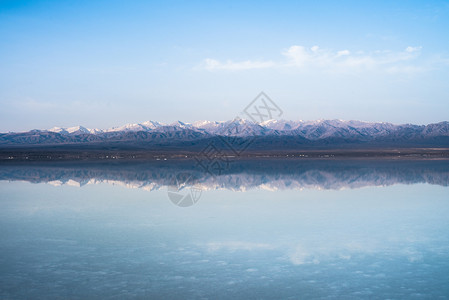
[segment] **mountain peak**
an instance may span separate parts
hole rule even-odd
[[[150,121],[146,121],[142,123],[141,124],[149,128],[154,129],[158,127],[165,125],[159,122],[155,121],[148,120]]]

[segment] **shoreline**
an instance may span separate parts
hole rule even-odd
[[[380,149],[319,149],[313,150],[309,149],[287,150],[272,150],[260,151],[248,150],[237,156],[235,153],[223,152],[213,155],[207,155],[199,151],[167,150],[168,151],[154,150],[118,150],[110,149],[98,150],[66,149],[62,150],[48,149],[0,149],[0,162],[29,161],[113,161],[146,161],[183,160],[190,160],[199,158],[237,160],[268,159],[320,159],[324,160],[341,159],[389,159],[400,160],[404,159],[423,160],[445,160],[449,159],[449,148],[402,148]]]

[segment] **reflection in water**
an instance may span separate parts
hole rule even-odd
[[[413,299],[446,299],[449,294],[449,204],[448,193],[449,163],[444,161],[368,161],[251,160],[234,162],[223,176],[208,177],[190,161],[103,164],[99,163],[77,163],[9,165],[0,165],[0,299],[79,299],[102,298],[125,299],[224,299],[364,299],[368,298]],[[180,209],[167,200],[167,189],[175,194],[174,202],[186,205],[199,198],[185,191],[198,185],[208,190],[207,197],[188,209]],[[143,188],[139,189],[122,189],[103,182]],[[30,183],[46,182],[60,186]],[[74,189],[68,185],[83,186]]]
[[[176,205],[182,207],[188,207],[196,204],[201,196],[202,192],[202,186],[198,184],[198,180],[193,173],[189,172],[180,172],[182,173],[177,173],[172,184],[168,186],[168,191],[167,191],[169,199]]]
[[[330,189],[357,188],[369,186],[387,186],[395,184],[406,184],[425,183],[445,186],[449,186],[449,160],[319,160],[281,159],[235,161],[221,176],[212,176],[205,172],[193,161],[186,160],[172,161],[136,162],[110,163],[56,163],[8,164],[0,165],[0,180],[22,180],[36,183],[45,182],[54,185],[63,185],[80,186],[105,182],[125,186],[131,188],[141,188],[147,190],[156,190],[168,187],[181,188],[193,185],[202,190],[228,189],[234,191],[244,191],[252,189],[262,189],[272,191],[290,189]]]

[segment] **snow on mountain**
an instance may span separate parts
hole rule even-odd
[[[274,133],[273,130],[264,127],[259,124],[252,121],[239,118],[236,118],[232,120],[222,123],[221,127],[216,134],[228,136],[238,136],[242,137],[247,136],[264,136],[270,133]]]
[[[88,129],[90,133],[95,135],[98,134],[102,133],[105,131],[100,129],[94,128],[96,129]]]
[[[177,121],[168,125],[171,126],[182,128],[184,129],[187,128],[192,128],[192,125],[189,123],[185,123],[181,121]]]
[[[63,134],[70,134],[74,135],[85,134],[95,134],[103,132],[101,131],[103,130],[95,129],[89,129],[82,126],[76,126],[72,127],[64,128],[58,127],[54,127],[48,130],[49,132],[53,132]]]
[[[118,132],[125,131],[123,132],[132,131],[148,131],[149,128],[146,126],[142,124],[126,124],[124,125],[119,127],[115,127],[105,130],[105,132]]]
[[[303,123],[303,121],[302,120],[298,121],[294,121],[278,120],[270,119],[272,120],[268,120],[261,123],[259,124],[262,126],[270,129],[282,131],[295,129]]]
[[[46,131],[73,136],[86,134],[99,135],[106,133],[135,132],[170,133],[186,130],[200,134],[214,135],[237,136],[243,137],[248,136],[265,136],[269,135],[286,136],[300,136],[310,140],[317,140],[329,138],[343,138],[360,139],[377,138],[389,136],[399,138],[408,138],[420,136],[436,137],[437,136],[449,136],[449,122],[443,122],[426,125],[416,125],[410,124],[396,125],[389,123],[379,123],[356,121],[352,120],[348,121],[342,120],[324,120],[306,121],[270,120],[260,123],[256,123],[252,121],[239,118],[228,121],[199,121],[191,123],[186,123],[179,121],[170,124],[166,124],[154,121],[148,121],[140,123],[132,123],[117,127],[110,128],[105,130],[97,129],[91,129],[80,126],[70,127],[66,128],[62,127],[54,127]]]
[[[439,122],[441,123],[430,124],[424,127],[422,134],[429,136],[447,135],[449,131],[449,122]]]
[[[150,129],[155,129],[159,127],[164,126],[165,124],[155,121],[146,121],[142,123],[140,123],[144,126]]]
[[[218,129],[224,122],[210,121],[205,120],[201,121],[197,121],[191,124],[195,128],[207,130],[208,132],[212,133]]]
[[[50,129],[47,130],[50,132],[52,132],[64,134],[68,134],[68,131],[64,128],[58,127],[54,127]]]
[[[76,126],[74,127],[70,127],[66,129],[68,133],[73,134],[89,134],[90,132],[90,130],[82,126]]]

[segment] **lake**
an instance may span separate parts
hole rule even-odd
[[[449,299],[449,160],[362,160],[254,159],[232,162],[218,174],[211,174],[190,160],[125,162],[37,162],[0,164],[0,299],[88,299],[93,298],[126,299],[424,299]]]

